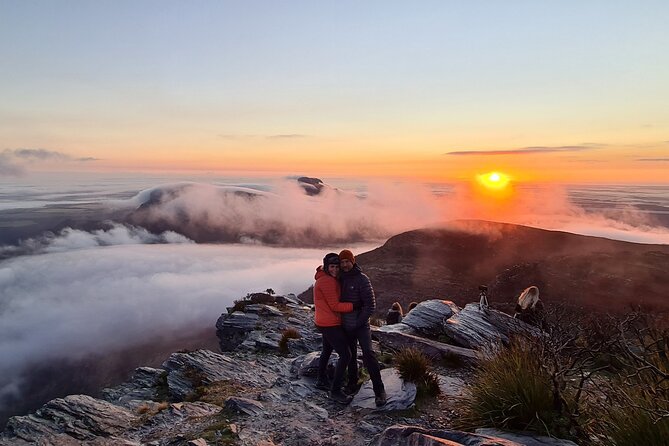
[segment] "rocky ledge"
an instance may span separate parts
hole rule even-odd
[[[384,446],[415,445],[478,445],[482,446],[543,445],[565,446],[575,444],[567,441],[485,429],[467,433],[450,429],[452,418],[458,414],[458,400],[466,391],[466,383],[484,345],[496,341],[505,342],[512,333],[538,334],[535,330],[503,313],[469,304],[462,310],[450,301],[432,300],[421,303],[399,324],[374,329],[375,347],[382,359],[390,353],[406,347],[415,347],[433,358],[455,360],[434,362],[442,393],[438,398],[416,401],[416,385],[403,380],[396,369],[384,366],[382,374],[388,396],[388,404],[377,409],[369,380],[364,382],[349,405],[344,406],[328,399],[326,392],[315,388],[315,378],[320,347],[320,336],[314,329],[312,308],[292,296],[274,296],[260,293],[248,296],[221,316],[216,324],[222,353],[203,350],[174,353],[157,369],[145,367],[137,369],[130,380],[116,387],[104,390],[102,400],[79,394],[50,401],[33,414],[11,418],[0,438],[0,445],[144,445],[148,446],[207,445],[369,445]],[[334,353],[330,366],[337,360]]]

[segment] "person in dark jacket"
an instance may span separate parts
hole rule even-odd
[[[387,397],[381,376],[379,365],[372,347],[371,332],[369,320],[376,307],[375,296],[370,280],[355,262],[355,258],[350,250],[345,249],[339,253],[340,264],[341,302],[351,302],[356,309],[349,313],[342,313],[342,325],[348,337],[353,355],[348,368],[348,383],[346,389],[349,393],[354,393],[357,389],[358,370],[357,361],[357,346],[359,343],[362,353],[363,364],[368,371],[372,382],[375,395],[375,405],[380,406],[386,405]]]
[[[389,325],[396,324],[402,321],[403,315],[402,305],[398,302],[394,302],[388,312],[386,316],[386,324]]]

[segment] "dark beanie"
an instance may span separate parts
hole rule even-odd
[[[346,249],[343,249],[339,254],[339,258],[342,259],[347,259],[352,262],[350,263],[355,263],[355,257],[351,251]]]
[[[340,260],[339,256],[335,253],[329,253],[324,257],[323,262],[324,269],[328,269],[328,265],[334,264],[339,265],[340,261]]]

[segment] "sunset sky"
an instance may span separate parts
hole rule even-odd
[[[668,183],[669,179],[669,7],[668,1],[335,1],[39,1],[5,0],[0,2],[0,175],[9,176],[44,170],[81,171],[189,171],[399,177],[446,181],[470,178],[495,169],[519,181]]]

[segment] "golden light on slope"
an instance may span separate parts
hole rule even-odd
[[[489,189],[500,190],[506,188],[509,183],[510,179],[506,174],[499,172],[489,172],[481,175],[477,175],[477,179],[480,184]]]

